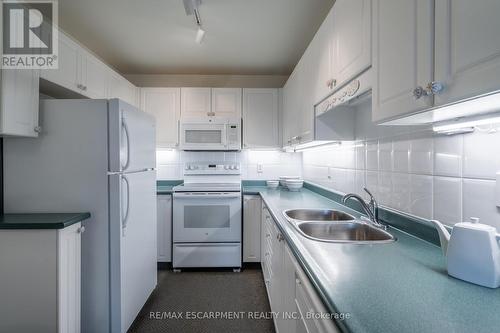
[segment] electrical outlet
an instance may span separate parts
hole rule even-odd
[[[263,165],[261,164],[257,164],[257,172],[259,173],[263,173]]]

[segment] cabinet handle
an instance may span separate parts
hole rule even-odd
[[[416,87],[413,91],[413,95],[416,100],[420,99],[422,97],[431,96],[439,94],[444,90],[444,86],[443,84],[439,82],[434,81],[429,83],[428,84],[425,89],[421,86]]]
[[[42,127],[41,126],[38,126],[34,127],[34,132],[39,133],[43,132],[42,131]]]
[[[337,80],[335,79],[331,79],[327,81],[327,86],[331,89],[332,89],[336,86],[337,82]]]
[[[284,240],[284,237],[281,233],[277,235],[277,240],[280,242]]]
[[[85,228],[86,227],[82,226],[78,229],[78,233],[80,233],[81,234],[85,232]]]
[[[413,97],[417,100],[424,96],[428,96],[428,94],[426,90],[421,86],[417,86],[413,91]]]
[[[83,90],[86,91],[87,91],[87,86],[83,86]]]
[[[440,94],[444,89],[444,84],[441,83],[436,81],[432,81],[434,82],[430,82],[427,86],[426,89],[429,95],[433,95]]]
[[[296,280],[295,279],[297,285],[301,285],[301,282],[297,277]]]

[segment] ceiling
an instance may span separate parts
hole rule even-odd
[[[335,0],[204,0],[199,10],[206,34],[202,45],[195,43],[196,28],[194,16],[186,16],[182,0],[59,0],[59,21],[62,28],[109,64],[124,74],[172,74],[289,75]]]

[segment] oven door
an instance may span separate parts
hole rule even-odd
[[[227,141],[226,124],[207,124],[185,123],[181,125],[181,149],[186,150],[227,150]]]
[[[173,242],[241,242],[241,192],[188,192],[186,193],[174,193],[173,216]]]

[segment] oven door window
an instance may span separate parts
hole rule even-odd
[[[199,205],[195,206],[184,206],[184,228],[196,229],[200,228],[219,229],[230,228],[230,206],[226,205]]]
[[[185,142],[191,144],[223,144],[223,134],[221,130],[201,130],[196,129],[192,130],[185,130]]]

